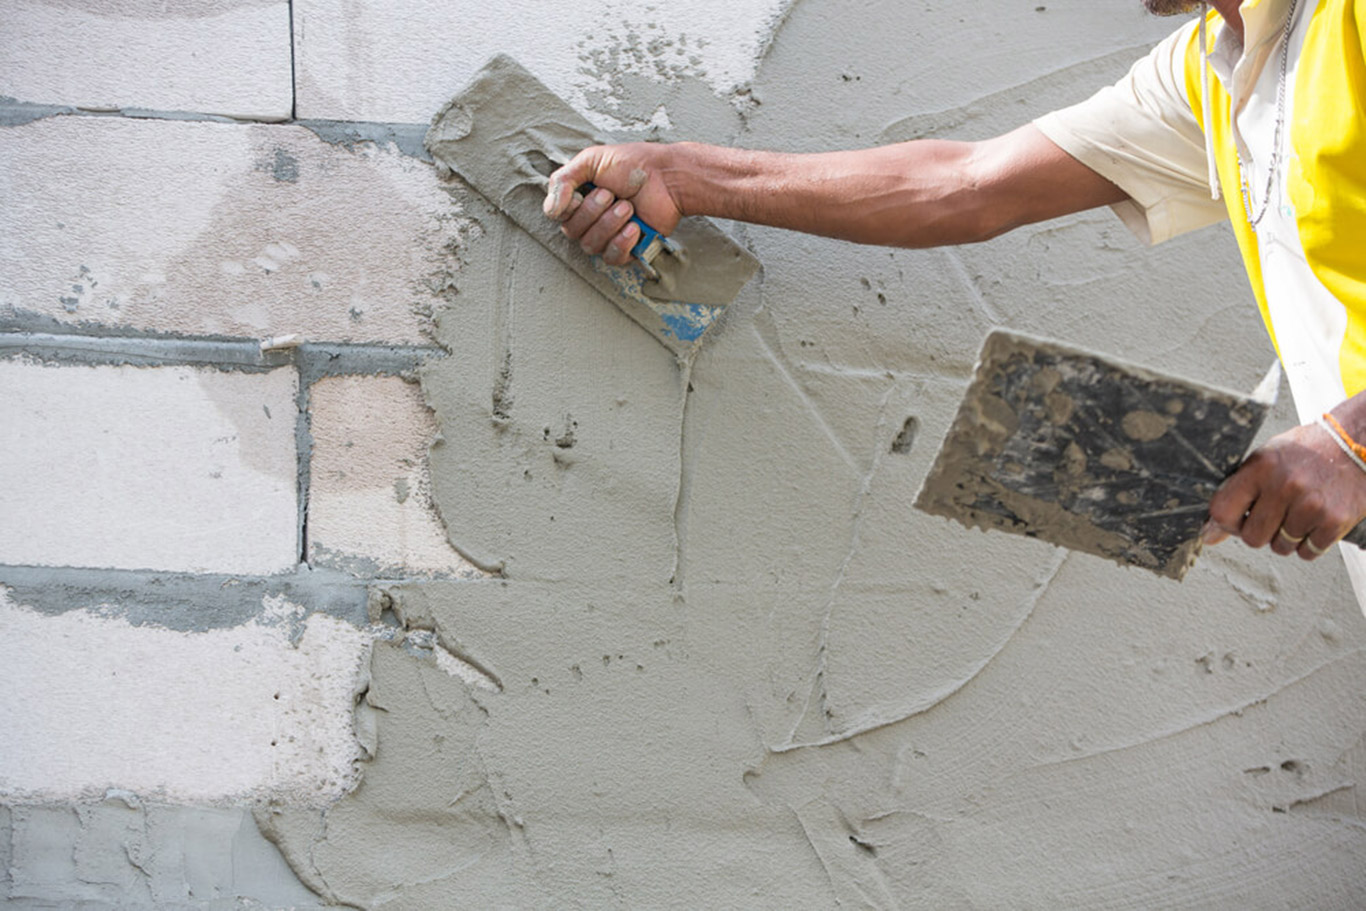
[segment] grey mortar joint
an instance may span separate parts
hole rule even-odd
[[[26,333],[38,335],[71,336],[105,339],[132,339],[182,341],[221,342],[259,345],[259,340],[237,336],[217,334],[191,334],[152,330],[88,321],[67,322],[49,315],[11,306],[0,306],[0,333]]]
[[[428,124],[419,124],[305,119],[292,121],[293,124],[308,129],[325,142],[342,147],[351,152],[358,143],[373,143],[377,145],[392,145],[403,155],[428,162],[434,160],[424,146],[424,139],[428,128]]]
[[[335,570],[301,567],[290,573],[271,576],[179,573],[108,569],[0,566],[0,586],[9,590],[9,600],[50,616],[99,606],[101,612],[114,611],[135,626],[154,626],[181,632],[195,632],[239,626],[261,615],[264,598],[277,596],[306,608],[309,613],[322,612],[363,628],[369,625],[373,580],[363,580]],[[293,631],[295,640],[303,632],[301,627]]]
[[[145,367],[179,365],[209,366],[217,369],[262,372],[289,365],[291,356],[286,352],[262,352],[259,343],[193,339],[106,337],[17,332],[0,334],[0,358],[25,357],[52,364],[97,366],[124,365]]]
[[[298,366],[300,377],[296,398],[297,421],[296,426],[298,529],[296,543],[299,563],[308,563],[308,500],[311,487],[311,456],[313,445],[311,430],[311,389],[313,384],[326,377],[352,375],[381,375],[411,378],[424,361],[430,358],[447,356],[445,350],[437,347],[340,344],[305,344],[290,350]]]
[[[435,346],[330,343],[301,345],[294,348],[262,351],[259,340],[226,340],[215,338],[177,337],[127,332],[110,336],[91,334],[94,327],[84,326],[73,332],[0,331],[0,359],[22,357],[57,365],[160,367],[186,365],[245,372],[264,372],[293,365],[298,371],[295,436],[296,447],[297,559],[302,565],[308,562],[308,499],[311,482],[311,457],[312,447],[310,397],[312,384],[328,376],[369,375],[412,377],[427,359],[446,356],[445,350]],[[5,316],[16,322],[63,328],[33,314],[10,312],[0,315],[0,330]]]
[[[109,110],[84,109],[74,106],[24,102],[0,95],[0,127],[19,126],[56,116],[111,117],[138,119],[304,127],[325,142],[353,151],[357,144],[372,143],[381,146],[391,145],[402,155],[428,162],[433,160],[423,144],[428,124],[283,118],[278,120],[249,120],[199,112],[128,108]]]
[[[25,102],[6,96],[0,96],[0,126],[18,126],[55,116],[112,117],[200,122],[233,123],[264,123],[280,121],[260,121],[192,111],[160,110],[134,107],[109,109],[85,108],[80,106]]]
[[[258,340],[225,340],[208,337],[173,337],[131,334],[102,336],[80,333],[0,331],[0,359],[24,356],[37,360],[62,364],[155,366],[188,365],[255,371],[265,371],[291,365],[297,366],[304,386],[328,376],[351,375],[410,376],[428,358],[447,356],[440,347],[370,344],[304,344],[295,348],[262,351]]]
[[[54,116],[79,113],[76,108],[68,106],[21,102],[9,96],[0,96],[0,126],[19,126]]]

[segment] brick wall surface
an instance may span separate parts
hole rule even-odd
[[[405,125],[294,122],[290,3],[214,0],[169,6],[135,1],[95,5],[15,0],[0,11],[0,501],[0,877],[0,905],[107,907],[313,906],[315,897],[258,831],[250,809],[270,802],[321,807],[357,784],[357,761],[375,746],[355,717],[372,642],[395,634],[372,585],[379,578],[481,575],[452,548],[431,498],[426,449],[438,432],[412,377],[425,359],[443,354],[430,337],[434,313],[448,300],[474,220],[421,157],[422,116]],[[481,681],[477,672],[442,650],[442,668]],[[431,656],[430,633],[411,648]]]

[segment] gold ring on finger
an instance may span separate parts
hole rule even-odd
[[[1331,544],[1324,548],[1319,548],[1310,540],[1306,537],[1302,543],[1316,556],[1321,556],[1325,554],[1332,545]]]
[[[1288,533],[1283,526],[1278,529],[1278,536],[1283,537],[1286,541],[1292,545],[1297,546],[1306,539],[1307,536],[1293,536]]]

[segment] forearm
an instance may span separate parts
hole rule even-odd
[[[924,140],[862,150],[806,154],[760,152],[688,143],[665,145],[638,143],[588,148],[551,176],[545,206],[547,216],[562,222],[565,234],[615,266],[626,262],[638,231],[629,221],[632,212],[665,234],[671,233],[682,215],[718,216],[869,244],[906,247],[926,247],[982,241],[1017,226],[1120,201],[1125,193],[1053,144],[1036,128],[1029,125],[995,139],[976,143]],[[590,181],[599,188],[586,198],[572,192]]]
[[[924,140],[862,150],[811,154],[758,152],[689,144],[672,145],[663,157],[665,182],[676,187],[685,214],[714,215],[864,243],[905,247],[926,247],[984,241],[1014,227],[1124,199],[1121,190],[1062,152],[1033,127],[1026,127],[1004,136],[978,143]]]
[[[971,242],[991,236],[995,232],[982,202],[985,194],[975,193],[971,167],[973,147],[970,143],[923,141],[863,150],[812,154],[772,153],[687,144],[672,146],[661,169],[665,182],[676,190],[684,214],[717,216],[868,244],[920,247]]]

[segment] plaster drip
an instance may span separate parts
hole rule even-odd
[[[811,686],[802,710],[788,736],[786,747],[790,748],[797,740],[800,731],[807,729],[828,735],[832,714],[827,704],[828,694],[825,679],[827,666],[830,626],[838,594],[849,566],[859,548],[866,501],[887,449],[882,440],[887,423],[887,407],[896,387],[890,385],[880,399],[878,405],[878,417],[872,433],[874,443],[871,463],[861,478],[854,506],[848,545],[829,587],[829,594],[824,607]],[[806,406],[814,413],[815,407],[808,401]]]
[[[692,478],[692,468],[690,460],[686,456],[686,436],[688,424],[688,407],[692,391],[691,379],[695,358],[680,360],[680,372],[679,381],[680,395],[678,444],[679,448],[679,472],[673,514],[674,519],[675,557],[670,582],[681,595],[684,586],[683,571],[685,557],[688,509]]]

